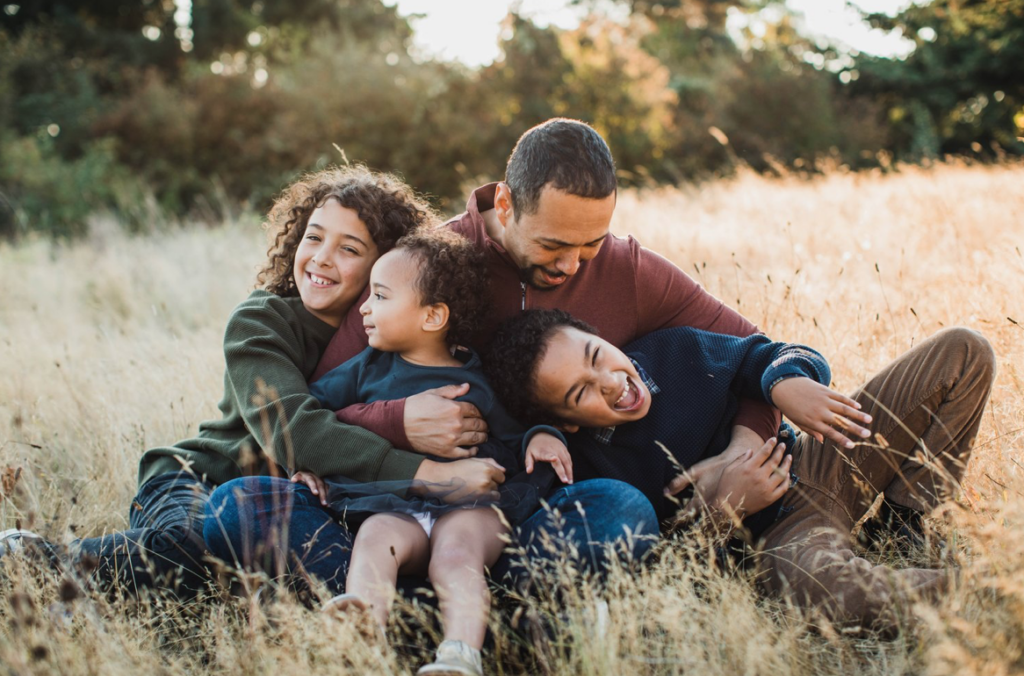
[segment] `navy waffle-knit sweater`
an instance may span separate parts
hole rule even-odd
[[[658,330],[624,347],[623,352],[635,362],[650,389],[653,382],[650,411],[642,419],[603,430],[584,429],[568,437],[575,480],[606,477],[627,482],[642,491],[653,504],[660,521],[674,515],[678,505],[664,497],[663,490],[681,470],[724,451],[728,445],[740,397],[771,402],[770,389],[783,378],[808,377],[826,386],[831,382],[830,369],[824,357],[810,347],[771,341],[761,333],[742,338],[683,327]],[[755,537],[776,519],[782,501],[746,518],[745,524]],[[779,429],[780,441],[792,437],[792,431],[785,422]]]

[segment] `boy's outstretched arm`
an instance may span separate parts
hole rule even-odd
[[[847,435],[855,435],[861,438],[870,437],[870,431],[857,423],[870,424],[872,420],[871,416],[861,411],[861,406],[858,402],[807,377],[790,377],[777,382],[770,388],[771,400],[793,424],[820,442],[827,438],[843,448],[852,449],[856,443]]]

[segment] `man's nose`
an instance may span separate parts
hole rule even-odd
[[[579,267],[580,261],[580,253],[578,249],[573,250],[563,254],[556,260],[555,265],[556,269],[566,275],[572,275],[576,273]]]

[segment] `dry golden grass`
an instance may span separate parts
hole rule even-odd
[[[811,181],[750,176],[681,191],[667,190],[621,194],[613,232],[633,234],[681,266],[777,339],[809,343],[829,357],[839,389],[852,389],[878,367],[942,326],[965,325],[985,332],[997,350],[1000,371],[959,505],[949,509],[950,535],[963,570],[959,586],[941,604],[907,608],[916,626],[895,640],[845,633],[757,593],[747,574],[724,574],[708,563],[700,539],[674,543],[636,577],[617,570],[603,592],[573,576],[571,565],[556,576],[572,584],[564,598],[535,601],[524,612],[553,628],[548,636],[520,637],[504,628],[508,614],[494,613],[495,647],[484,659],[488,673],[625,674],[1009,674],[1024,671],[1024,326],[1021,284],[1024,279],[1024,166],[966,167],[948,165],[883,175],[834,173]],[[211,230],[186,228],[132,240],[98,228],[91,240],[65,247],[39,241],[0,248],[0,466],[24,468],[17,492],[0,503],[0,527],[23,525],[60,539],[124,528],[141,451],[186,436],[215,412],[222,385],[221,331],[227,315],[251,287],[265,247],[255,220]],[[0,660],[12,674],[217,674],[409,673],[434,629],[394,637],[405,647],[398,651],[366,643],[351,624],[332,622],[285,598],[262,608],[227,595],[184,606],[156,598],[135,604],[91,596],[62,603],[60,582],[21,564],[7,566],[0,588]],[[607,624],[594,614],[597,596],[609,600]],[[901,563],[896,553],[877,554]]]

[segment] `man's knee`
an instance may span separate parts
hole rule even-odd
[[[990,380],[994,378],[996,371],[996,355],[989,340],[981,333],[975,330],[960,326],[943,329],[935,334],[935,338],[945,350],[950,350],[961,358],[966,368],[974,370],[980,375]]]

